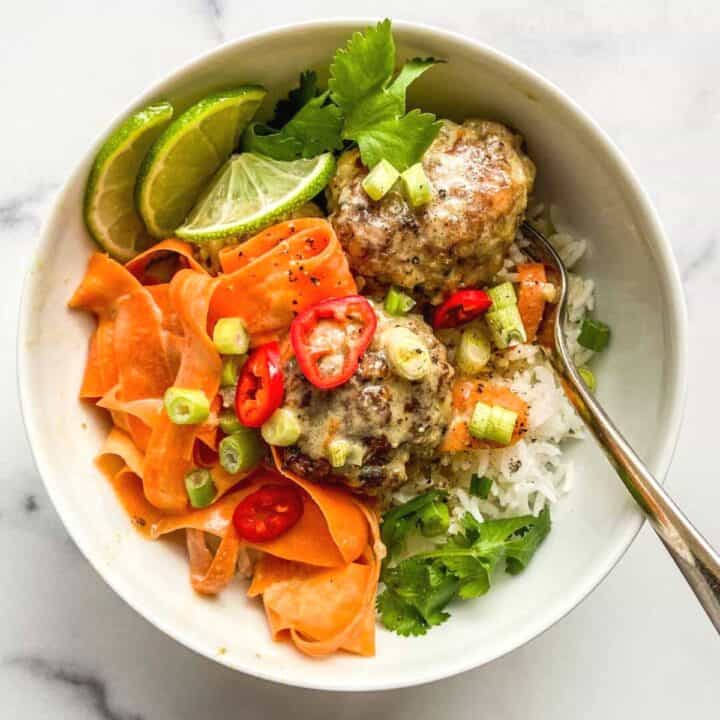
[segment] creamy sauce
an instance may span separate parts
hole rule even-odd
[[[355,450],[338,472],[348,478],[349,484],[370,488],[400,485],[407,477],[406,465],[411,459],[430,458],[443,436],[450,418],[450,384],[453,371],[447,361],[445,350],[420,316],[390,317],[375,303],[378,326],[373,341],[362,359],[357,372],[345,385],[330,391],[323,391],[313,387],[299,371],[293,360],[287,368],[285,405],[295,410],[300,418],[302,433],[297,445],[303,454],[314,460],[328,459],[328,443],[338,439],[348,440]],[[410,381],[392,371],[383,342],[385,332],[398,327],[412,331],[427,349],[430,359],[427,375],[416,381]]]

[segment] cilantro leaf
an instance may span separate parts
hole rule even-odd
[[[450,556],[443,557],[441,562],[454,576],[460,580],[460,585],[458,591],[458,596],[463,599],[469,599],[481,596],[489,591],[491,573],[494,567],[495,563],[490,560],[469,555],[461,555],[456,557]]]
[[[427,632],[428,626],[420,614],[412,605],[401,598],[391,590],[387,589],[377,596],[377,609],[384,626],[402,636],[416,636],[423,635]]]
[[[408,610],[404,611],[407,616],[420,617],[425,627],[432,627],[445,621],[450,616],[442,610],[455,595],[459,586],[457,578],[446,572],[444,566],[409,558],[396,566],[388,569],[383,578],[388,592],[396,596],[395,607],[399,600],[414,610],[414,614]]]
[[[398,96],[385,91],[381,91],[367,97],[352,109],[346,112],[343,136],[347,139],[356,139],[360,133],[370,131],[381,123],[399,118],[404,112],[404,104]]]
[[[337,50],[330,67],[330,79],[328,85],[333,100],[346,114],[359,102],[369,95],[385,88],[393,73],[395,62],[395,46],[389,18],[369,28],[363,33],[355,32],[344,48]]]
[[[381,527],[381,538],[387,550],[387,559],[388,563],[392,558],[403,551],[407,537],[418,525],[419,513],[426,507],[445,498],[445,494],[437,490],[432,490],[414,498],[407,502],[391,509],[384,514]]]
[[[415,58],[408,60],[388,89],[388,92],[398,97],[402,101],[403,107],[406,100],[406,93],[408,86],[422,75],[426,71],[436,64],[446,62],[430,57],[428,58]]]
[[[338,150],[342,148],[342,141],[340,136],[343,123],[342,113],[337,106],[327,103],[329,93],[326,92],[311,100],[301,109],[283,129],[282,133],[293,137],[303,143],[303,157],[310,158],[327,151]]]
[[[402,117],[385,120],[372,127],[358,132],[354,137],[358,144],[363,161],[370,168],[374,167],[380,160],[385,159],[401,172],[418,162],[438,134],[442,123],[436,120],[434,115],[414,110]]]
[[[507,541],[505,550],[506,558],[506,571],[510,574],[516,575],[526,568],[538,547],[548,535],[551,529],[551,521],[549,509],[545,507],[531,527],[523,534],[516,533],[512,538]]]
[[[504,559],[507,573],[516,574],[526,567],[539,546],[551,530],[550,512],[546,507],[537,518],[531,515],[513,518],[492,520],[481,523],[467,512],[461,520],[462,531],[449,536],[445,543],[430,551],[411,556],[394,565],[384,567],[381,578],[386,587],[378,606],[382,622],[390,629],[403,634],[421,634],[429,628],[446,620],[449,614],[443,610],[454,598],[467,599],[479,597],[489,591],[494,570]],[[430,493],[426,493],[395,509],[388,532],[399,533],[403,521],[413,518]]]
[[[315,71],[307,70],[301,73],[299,81],[299,86],[290,91],[287,98],[279,100],[276,104],[273,117],[268,123],[269,126],[278,130],[288,123],[295,114],[316,96],[320,94],[317,85],[317,75]]]
[[[258,123],[250,124],[243,137],[243,150],[260,153],[278,160],[292,160],[300,158],[311,158],[324,152],[342,149],[341,131],[343,120],[341,110],[336,106],[327,102],[329,93],[325,92],[307,102],[279,132],[269,126]]]
[[[363,163],[371,169],[384,158],[401,172],[418,162],[439,132],[440,126],[434,115],[415,110],[405,115],[406,92],[409,85],[437,62],[433,59],[414,58],[405,65],[394,80],[395,50],[390,21],[386,20],[362,33],[355,33],[345,47],[336,53],[330,68],[329,88],[332,100],[341,107],[345,117],[342,138],[357,142]]]

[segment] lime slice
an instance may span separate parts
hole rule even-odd
[[[154,242],[147,231],[134,205],[134,188],[139,168],[150,146],[158,137],[173,115],[173,107],[166,101],[148,107],[129,117],[109,136],[97,154],[85,188],[84,214],[87,227],[97,243],[113,257],[123,262],[128,260]]]
[[[260,86],[245,86],[211,95],[196,103],[174,120],[152,146],[141,167],[136,189],[136,203],[150,233],[158,237],[169,237],[181,225],[207,183],[227,159],[237,145],[240,135],[255,113],[267,92]]]
[[[261,228],[305,203],[317,194],[327,185],[335,170],[335,161],[332,153],[326,153],[311,159],[302,159],[291,161],[279,161],[254,153],[242,153],[231,157],[218,173],[189,216],[185,224],[177,230],[177,235],[185,239],[196,242],[208,239],[244,234]]]

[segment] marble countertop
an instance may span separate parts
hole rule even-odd
[[[19,720],[49,718],[127,720],[235,717],[256,718],[281,717],[291,705],[300,717],[390,717],[418,719],[479,714],[497,719],[642,717],[671,718],[690,711],[699,716],[717,717],[718,639],[668,556],[647,526],[610,577],[579,608],[535,641],[482,669],[428,687],[361,696],[326,694],[277,686],[240,675],[193,654],[156,630],[115,596],[76,549],[53,510],[34,467],[20,419],[15,378],[15,331],[19,293],[46,207],[84,149],[129,99],[190,57],[239,35],[298,20],[353,14],[353,5],[325,0],[247,4],[230,0],[127,0],[123,2],[28,0],[0,5],[0,85],[3,89],[0,229],[7,264],[0,269],[0,424],[4,461],[0,499],[0,619],[0,716]],[[716,464],[719,336],[717,289],[720,282],[720,207],[716,169],[720,164],[720,4],[710,1],[566,2],[533,3],[528,0],[456,0],[451,15],[443,4],[427,9],[410,0],[394,0],[391,15],[443,26],[479,38],[531,65],[570,94],[595,117],[628,156],[660,211],[681,267],[690,316],[690,369],[686,418],[667,485],[677,500],[716,546],[720,544],[720,473]],[[381,17],[389,12],[388,2],[364,0],[362,13]]]

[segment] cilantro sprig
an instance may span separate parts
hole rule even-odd
[[[386,589],[378,596],[377,605],[381,620],[385,626],[401,635],[423,635],[430,628],[443,622],[450,616],[444,609],[454,599],[472,599],[489,592],[493,573],[504,560],[505,571],[514,575],[522,571],[528,564],[539,546],[551,530],[550,512],[546,507],[537,517],[530,515],[506,519],[491,520],[480,523],[467,512],[462,519],[462,530],[449,536],[446,541],[430,551],[417,554],[385,566],[381,577]],[[395,557],[414,526],[412,519],[416,518],[421,506],[437,501],[437,497],[429,498],[430,492],[388,512],[383,521],[382,536],[390,541],[388,552],[391,558]],[[391,528],[385,529],[385,521],[390,516]],[[408,512],[409,503],[415,503]]]
[[[273,118],[266,124],[257,122],[250,125],[243,136],[243,150],[262,154],[278,160],[292,160],[300,158],[311,158],[324,152],[339,150],[343,147],[341,132],[343,122],[341,109],[329,101],[329,92],[319,92],[317,85],[317,74],[311,70],[301,74],[299,86],[290,91],[287,99],[281,100],[277,103]]]
[[[344,48],[339,49],[332,60],[327,91],[322,92],[317,85],[317,75],[313,70],[301,73],[299,86],[277,104],[274,117],[267,124],[253,123],[243,137],[243,149],[264,154],[279,160],[313,157],[323,152],[340,150],[348,143],[357,143],[363,163],[371,169],[384,158],[399,171],[403,171],[419,161],[438,133],[441,124],[433,114],[414,110],[406,113],[406,94],[408,86],[439,61],[432,58],[413,58],[395,75],[396,50],[390,20],[385,20],[361,33],[354,33]]]

